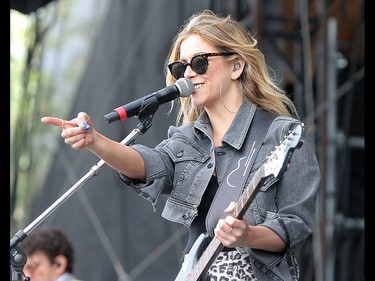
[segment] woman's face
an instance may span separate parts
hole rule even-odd
[[[198,107],[204,107],[207,109],[211,109],[221,107],[222,103],[220,95],[220,91],[223,96],[226,96],[226,94],[229,90],[231,78],[230,76],[233,70],[233,64],[228,62],[225,56],[210,56],[208,59],[208,66],[207,71],[203,74],[198,74],[192,69],[190,65],[185,69],[184,77],[190,79],[194,85],[194,90],[191,96],[191,100],[194,105]],[[193,57],[198,54],[211,53],[215,53],[219,51],[200,36],[196,34],[192,34],[185,38],[180,47],[180,57],[179,61],[190,62]]]

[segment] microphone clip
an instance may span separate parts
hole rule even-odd
[[[140,122],[137,126],[137,127],[140,131],[141,135],[142,134],[148,130],[152,125],[152,119],[155,113],[158,109],[159,107],[159,103],[157,99],[153,94],[152,96],[145,98],[142,102],[139,112],[137,116],[140,121]]]

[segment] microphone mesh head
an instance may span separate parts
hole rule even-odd
[[[175,84],[178,88],[180,92],[180,96],[182,97],[186,97],[191,95],[194,90],[194,86],[191,80],[186,78],[181,78],[177,80]]]

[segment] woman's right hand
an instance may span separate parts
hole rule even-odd
[[[74,149],[78,149],[87,148],[94,144],[95,137],[95,131],[92,125],[90,117],[84,112],[79,112],[77,117],[69,121],[60,118],[47,116],[41,118],[41,122],[53,125],[62,128],[61,137],[64,138],[65,143],[69,145]]]
[[[47,116],[41,118],[41,121],[46,124],[50,124],[62,128],[61,137],[64,138],[65,143],[69,145],[75,150],[86,148],[103,160],[114,169],[132,178],[136,179],[145,180],[146,177],[143,159],[139,153],[134,149],[128,146],[112,140],[101,134],[93,128],[90,117],[84,112],[79,112],[77,117],[69,121],[60,118]]]

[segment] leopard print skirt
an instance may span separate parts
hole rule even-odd
[[[253,272],[248,254],[241,254],[237,251],[229,251],[225,252],[220,252],[215,261],[210,268],[207,274],[206,281],[258,281],[256,277]]]

